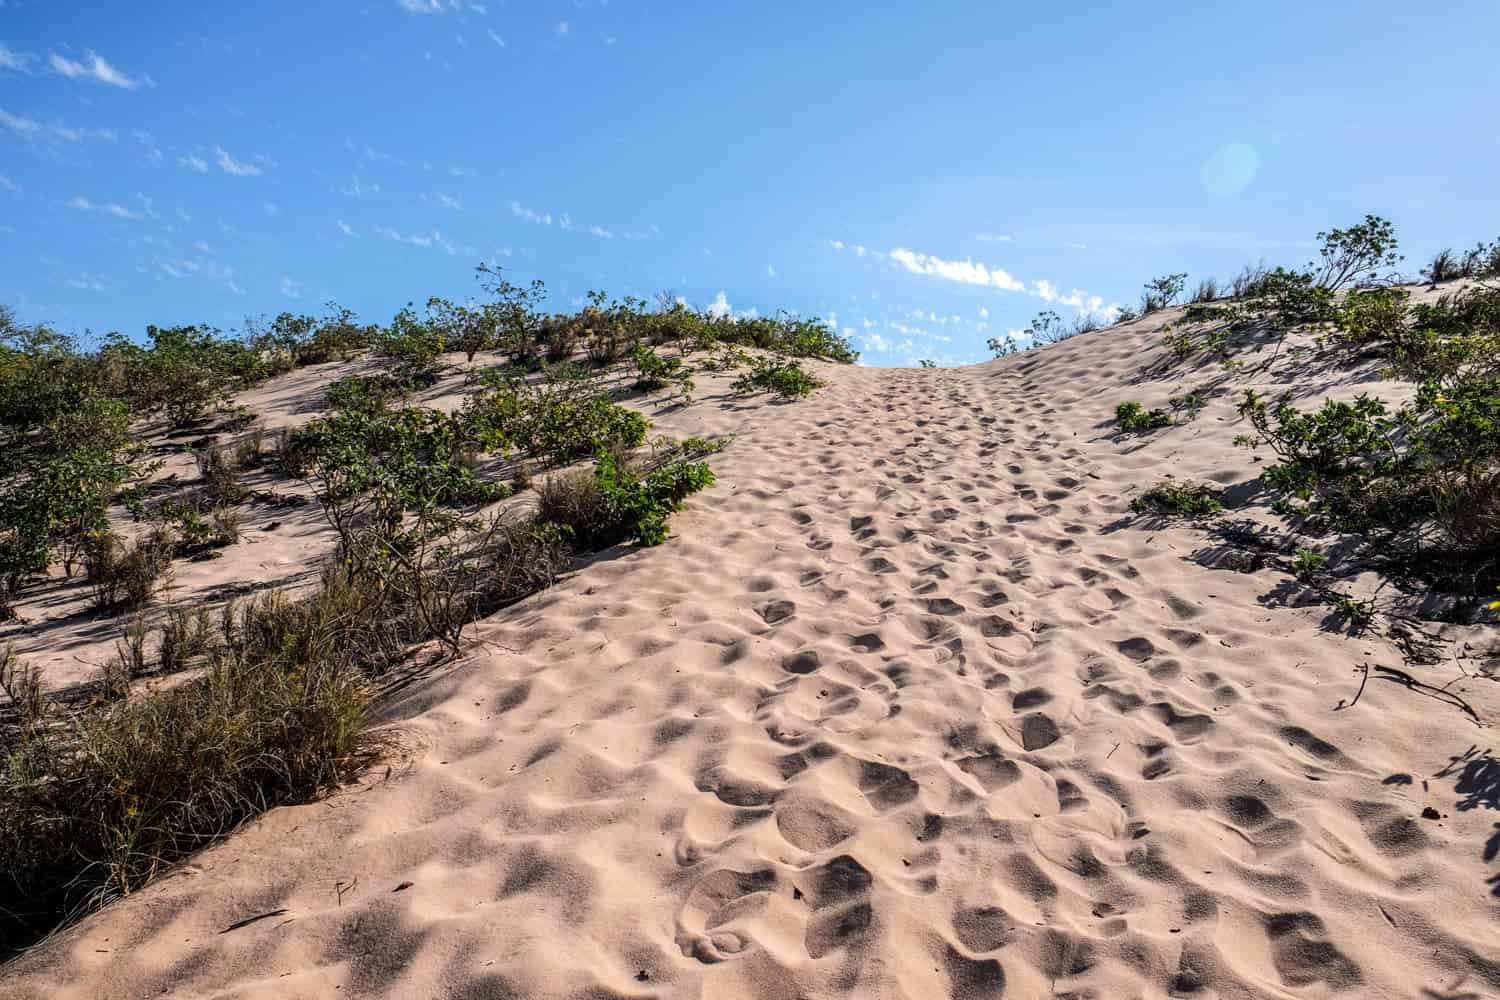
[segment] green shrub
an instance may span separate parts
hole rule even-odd
[[[542,380],[534,382],[508,377],[501,373],[486,373],[481,380],[485,389],[466,400],[462,415],[469,432],[484,450],[500,454],[516,453],[554,466],[607,449],[636,447],[644,441],[648,422],[642,415],[612,402],[591,378],[575,376],[566,372],[549,371]]]
[[[388,373],[378,373],[370,376],[351,375],[340,378],[331,383],[326,391],[326,402],[330,409],[365,413],[375,415],[386,411],[390,404],[405,397],[409,387],[398,377]]]
[[[694,384],[690,369],[685,366],[680,358],[665,358],[644,344],[637,344],[633,352],[632,361],[637,374],[634,387],[647,393],[672,386],[685,403],[691,403]]]
[[[1132,501],[1132,510],[1139,514],[1162,514],[1189,517],[1210,516],[1221,512],[1223,508],[1219,491],[1209,485],[1167,480],[1156,484]]]
[[[1013,335],[1008,334],[1003,338],[988,338],[986,346],[995,359],[1011,356],[1018,353],[1022,350]]]
[[[1146,284],[1142,297],[1141,311],[1143,315],[1166,308],[1175,302],[1184,289],[1187,275],[1183,272],[1154,278]]]
[[[581,552],[601,549],[630,539],[647,547],[666,541],[668,516],[679,509],[684,498],[713,484],[713,474],[707,464],[674,459],[644,471],[616,453],[600,452],[593,473],[574,472],[551,478],[538,487],[538,520],[559,525],[569,542]]]
[[[823,384],[803,369],[797,360],[774,357],[754,357],[749,360],[750,370],[732,383],[732,388],[738,392],[770,391],[785,399],[799,398],[807,395]]]
[[[1395,267],[1402,258],[1397,252],[1399,246],[1392,223],[1376,215],[1366,215],[1363,221],[1346,229],[1334,229],[1316,234],[1321,243],[1320,260],[1309,265],[1310,273],[1316,274],[1315,285],[1336,292],[1350,284],[1354,285],[1379,279],[1381,269]]]
[[[458,305],[439,297],[431,297],[428,302],[429,324],[441,336],[445,349],[463,352],[471,364],[479,352],[496,348],[500,342],[500,316],[498,308],[492,304],[481,307]]]
[[[1293,560],[1293,572],[1299,579],[1308,580],[1315,578],[1322,572],[1327,562],[1327,556],[1321,553],[1304,548],[1298,550]]]
[[[1140,433],[1171,425],[1173,419],[1166,411],[1159,409],[1147,410],[1138,402],[1129,401],[1118,404],[1115,413],[1115,424],[1122,433]]]
[[[440,324],[420,319],[409,305],[397,313],[388,329],[382,332],[375,347],[380,355],[393,361],[395,377],[403,384],[414,385],[430,384],[437,378],[439,361],[446,348],[444,331]]]

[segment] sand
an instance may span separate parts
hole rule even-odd
[[[1500,997],[1500,770],[1489,723],[1500,716],[1500,641],[1493,626],[1424,625],[1441,662],[1413,664],[1384,619],[1360,639],[1337,634],[1281,570],[1246,567],[1203,527],[1131,517],[1130,498],[1168,474],[1224,484],[1231,517],[1267,521],[1233,402],[1243,385],[1290,385],[1307,399],[1382,387],[1371,375],[1310,368],[1291,350],[1269,371],[1239,370],[1193,423],[1119,439],[1110,422],[1121,399],[1153,405],[1215,376],[1216,368],[1152,376],[1167,314],[970,369],[895,371],[816,365],[829,386],[796,404],[740,399],[707,378],[693,407],[654,411],[658,431],[737,435],[713,462],[720,482],[689,502],[661,548],[607,552],[551,590],[479,624],[472,654],[392,693],[379,712],[393,751],[356,786],[315,804],[275,810],[141,892],[92,916],[0,972],[3,997],[881,997]],[[208,571],[222,582],[290,570],[324,543],[312,524],[239,544]],[[1487,725],[1406,687],[1372,679],[1350,709],[1364,663],[1401,668],[1463,696]]]

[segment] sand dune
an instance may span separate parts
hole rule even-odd
[[[730,399],[715,380],[693,407],[656,416],[660,431],[737,435],[714,463],[719,484],[691,500],[662,548],[608,553],[549,591],[480,624],[473,654],[393,693],[382,708],[393,751],[361,784],[320,803],[274,811],[149,888],[87,919],[0,973],[4,997],[902,997],[1500,997],[1500,862],[1495,857],[1500,779],[1490,730],[1421,693],[1373,680],[1352,709],[1360,664],[1404,665],[1402,646],[1382,634],[1350,639],[1322,627],[1327,610],[1277,598],[1284,573],[1227,569],[1203,529],[1130,516],[1131,496],[1167,474],[1227,485],[1232,515],[1256,517],[1252,457],[1231,443],[1239,427],[1230,394],[1213,399],[1196,421],[1122,442],[1109,424],[1121,399],[1155,405],[1215,372],[1157,377],[1159,317],[975,368],[921,371],[817,367],[830,384],[808,400],[786,405]],[[1405,668],[1461,694],[1487,722],[1500,717],[1500,644],[1493,627],[1428,624],[1444,662]],[[1240,372],[1226,386],[1290,384],[1310,398],[1378,387],[1369,373],[1301,375],[1294,349],[1269,370]],[[241,546],[211,572],[231,577],[317,550],[308,538]]]

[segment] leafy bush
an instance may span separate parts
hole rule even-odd
[[[1008,334],[1003,338],[989,338],[986,345],[994,358],[1004,358],[1018,353],[1022,350],[1013,335]]]
[[[612,402],[591,378],[572,377],[565,371],[549,370],[539,382],[513,378],[500,373],[486,373],[481,379],[485,389],[466,400],[462,415],[471,437],[486,451],[502,454],[518,453],[550,465],[562,464],[607,449],[635,447],[644,441],[648,422],[642,415]]]
[[[392,403],[406,395],[409,386],[396,376],[388,373],[379,373],[369,376],[346,376],[332,382],[326,391],[326,402],[330,409],[359,412],[373,415],[386,411]]]
[[[1115,424],[1122,433],[1140,433],[1171,425],[1173,419],[1166,411],[1159,409],[1147,410],[1138,402],[1129,401],[1118,404],[1115,413]]]
[[[659,544],[667,538],[667,520],[687,496],[713,485],[714,477],[707,464],[674,459],[643,472],[617,453],[600,452],[593,473],[575,472],[553,477],[538,487],[538,520],[558,525],[573,546],[583,552],[601,549],[630,539],[647,546]]]
[[[917,363],[919,368],[926,369],[934,369],[938,367],[936,361],[929,359],[919,359]]]
[[[750,370],[732,383],[732,388],[739,392],[770,391],[785,399],[799,398],[809,394],[822,384],[809,373],[804,370],[797,360],[774,357],[755,357],[750,359]]]
[[[691,370],[684,365],[680,358],[664,358],[645,344],[637,344],[633,353],[632,360],[637,376],[634,387],[647,393],[671,386],[675,387],[676,393],[682,397],[684,403],[691,403],[694,382],[691,376]]]
[[[1154,485],[1131,502],[1132,510],[1139,514],[1162,514],[1189,517],[1210,516],[1221,512],[1223,507],[1219,491],[1209,485],[1167,480]]]
[[[1166,308],[1175,302],[1184,289],[1187,275],[1183,272],[1154,278],[1146,284],[1142,298],[1141,311],[1143,315]]]
[[[499,346],[500,313],[494,304],[482,307],[458,305],[439,297],[433,297],[428,300],[429,323],[441,336],[445,349],[463,352],[470,364],[479,352]]]
[[[1399,244],[1392,223],[1376,215],[1366,215],[1363,221],[1346,229],[1334,229],[1316,234],[1321,243],[1320,260],[1309,265],[1310,273],[1316,274],[1315,285],[1336,292],[1349,284],[1358,284],[1378,279],[1382,268],[1394,268],[1402,258],[1397,252]]]
[[[446,349],[444,330],[439,324],[420,319],[409,305],[397,313],[388,329],[381,333],[377,342],[377,353],[395,362],[395,376],[403,384],[429,384],[436,379],[439,359]]]

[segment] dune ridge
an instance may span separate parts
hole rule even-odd
[[[482,622],[472,656],[389,696],[382,710],[394,751],[357,786],[322,803],[275,810],[158,883],[88,919],[6,969],[0,995],[66,997],[484,996],[489,997],[1399,997],[1500,995],[1494,848],[1500,781],[1484,728],[1416,691],[1372,681],[1351,709],[1362,663],[1402,666],[1406,655],[1391,636],[1342,637],[1321,627],[1327,609],[1274,600],[1278,572],[1215,569],[1214,541],[1198,526],[1131,517],[1130,498],[1163,475],[1213,479],[1244,504],[1254,472],[1227,396],[1212,399],[1197,420],[1142,439],[1118,440],[1108,425],[1117,401],[1164,402],[1182,380],[1150,375],[1166,314],[975,368],[922,371],[815,366],[829,386],[798,404],[735,404],[712,392],[665,421],[676,432],[736,435],[714,464],[719,485],[689,501],[666,546],[593,562],[553,589]],[[1420,675],[1461,692],[1486,722],[1500,713],[1500,646],[1490,626],[1427,625],[1452,655]],[[1369,372],[1297,384],[1290,364],[1252,376],[1318,395],[1371,388]]]

